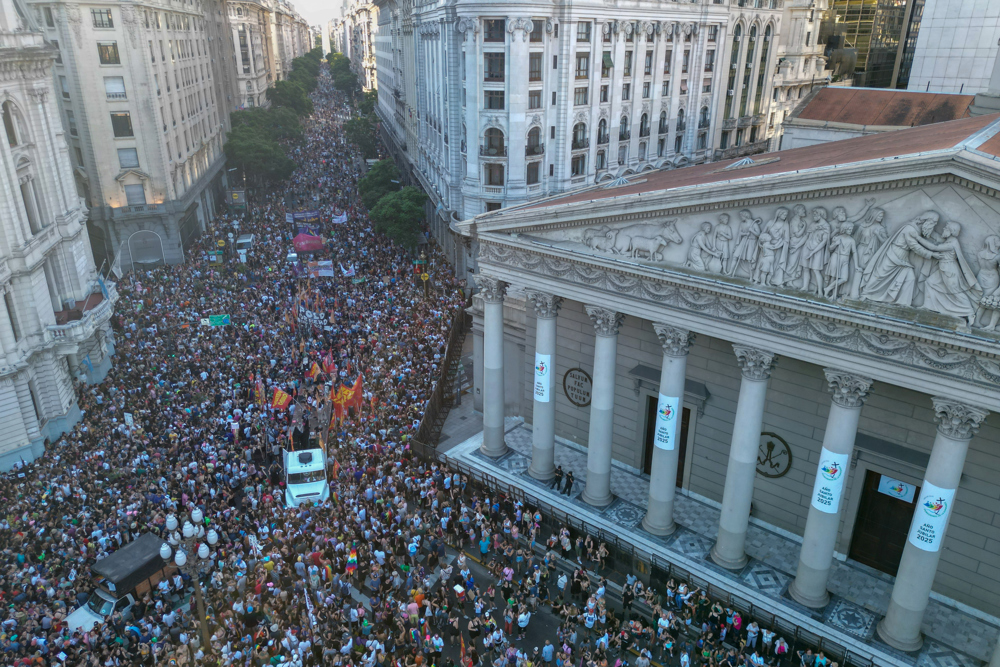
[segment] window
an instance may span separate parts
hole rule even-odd
[[[573,156],[571,163],[571,176],[575,177],[585,175],[586,171],[586,153]]]
[[[63,99],[70,100],[70,94],[68,82],[65,76],[60,75],[58,78]]]
[[[543,67],[542,65],[543,53],[531,53],[529,56],[529,81],[542,81],[542,71]]]
[[[633,51],[625,51],[624,68],[624,76],[631,76],[632,70],[632,61]]]
[[[670,79],[665,79],[662,84],[661,96],[665,97],[669,97],[671,93],[670,92]]]
[[[485,101],[485,108],[493,110],[504,110],[504,91],[484,91]]]
[[[606,27],[603,33],[602,42],[605,43],[611,43],[611,32]]]
[[[58,40],[53,39],[51,42],[53,46],[56,50],[55,63],[58,64],[62,64],[63,62],[60,49],[59,48],[59,44]]]
[[[597,144],[605,144],[609,143],[609,139],[607,123],[606,119],[601,119],[599,123],[598,130],[598,135]]]
[[[659,138],[657,146],[657,157],[663,157],[665,150],[665,138]]]
[[[810,30],[806,35],[806,39],[805,44],[807,47],[811,45],[811,36],[812,32]]]
[[[108,42],[98,42],[98,48],[100,64],[105,65],[116,65],[120,64],[120,59],[116,40]]]
[[[688,79],[681,79],[680,86],[680,95],[684,95],[688,94]]]
[[[499,210],[502,208],[502,204],[499,202],[485,202],[486,212],[490,212]]]
[[[727,131],[722,132],[720,142],[720,149],[725,149],[729,147],[730,138],[731,132]]]
[[[686,128],[685,112],[682,107],[678,112],[676,123],[676,130],[678,133],[683,132]]]
[[[75,116],[73,110],[66,110],[67,123],[69,130],[71,136],[78,136],[78,130],[77,125],[75,121]]]
[[[541,100],[542,94],[542,90],[530,90],[528,96],[528,109],[540,109],[542,105]]]
[[[714,70],[716,51],[713,49],[706,52],[704,68],[704,72],[713,72]]]
[[[574,105],[577,106],[588,105],[588,87],[579,87],[575,89],[574,98]]]
[[[505,20],[501,19],[486,19],[484,22],[484,42],[505,42]]]
[[[545,20],[543,19],[534,19],[532,22],[532,30],[530,34],[530,42],[537,43],[542,42],[543,27]]]
[[[630,138],[629,119],[627,115],[623,115],[620,120],[619,137],[620,140],[625,140]]]
[[[484,53],[484,81],[504,81],[505,53],[489,53]]]
[[[577,42],[591,42],[591,22],[579,22],[577,25]]]
[[[39,222],[38,215],[37,202],[34,197],[33,181],[29,178],[20,184],[20,190],[22,201],[27,217],[30,231],[32,235],[37,234],[42,228]]]
[[[525,150],[526,155],[537,155],[542,153],[542,145],[540,142],[540,127],[534,127],[527,133],[526,152]]]
[[[687,73],[689,69],[690,61],[690,50],[685,49],[683,53],[682,66],[682,73]]]
[[[630,98],[630,83],[624,83],[622,90],[622,100],[627,102]]]
[[[94,29],[95,28],[113,28],[114,24],[111,11],[110,9],[93,9],[91,10]]]
[[[129,112],[117,112],[111,114],[111,118],[114,135],[117,138],[130,137],[134,136]]]
[[[82,167],[84,166],[84,161],[82,152],[79,147],[74,147],[76,162],[77,166]]]
[[[126,196],[127,205],[130,206],[142,205],[146,203],[146,199],[143,185],[140,184],[136,185],[125,185],[124,188]]]
[[[530,185],[539,183],[539,174],[540,162],[531,162],[527,164],[526,173],[526,183]]]
[[[54,27],[54,19],[52,11],[48,6],[43,9],[45,23],[47,27]]]
[[[553,125],[554,126],[550,126],[550,137],[551,139],[555,139],[555,126]]]
[[[504,165],[488,163],[484,165],[484,179],[485,185],[492,186],[504,186]]]
[[[104,77],[106,96],[107,100],[123,100],[127,99],[123,77]]]
[[[600,86],[600,103],[607,103],[609,100],[609,86],[607,84]]]
[[[589,53],[579,54],[576,55],[576,78],[587,78],[589,74]]]
[[[21,333],[18,320],[14,306],[13,298],[11,292],[9,291],[4,292],[4,300],[7,316],[9,320],[15,341],[21,340]]]
[[[642,92],[642,98],[647,99],[650,97],[651,93],[650,94],[651,86],[651,82],[644,82]]]
[[[683,136],[679,134],[675,137],[674,150],[675,153],[681,153],[683,145]]]
[[[667,117],[667,113],[665,110],[660,112],[658,127],[658,133],[662,134],[668,132]]]
[[[554,164],[550,164],[549,167],[549,175],[550,177],[553,176],[554,172]]]
[[[601,170],[606,169],[606,152],[602,150],[596,153],[595,164],[595,170]]]
[[[502,130],[495,128],[490,128],[485,131],[484,138],[483,154],[490,155],[506,155],[505,138]]]
[[[587,127],[585,123],[578,123],[574,125],[572,137],[572,149],[575,150],[584,149],[589,147],[589,141],[587,135]]]
[[[653,56],[653,51],[647,51],[645,56],[644,67],[644,75],[648,76],[652,74]]]
[[[649,135],[650,131],[650,127],[648,114],[643,113],[640,120],[640,137],[645,137]]]
[[[601,71],[601,78],[608,78],[610,75],[613,68],[613,62],[610,51],[604,51],[603,53]]]
[[[553,29],[553,36],[558,39],[559,33],[559,24],[554,24]]]
[[[628,159],[628,144],[623,144],[619,146],[618,157],[618,161],[619,165],[625,165]]]
[[[18,145],[18,138],[14,123],[13,112],[13,106],[10,101],[6,101],[2,105],[3,122],[9,146],[13,147]]]
[[[551,96],[551,104],[552,106],[556,106],[557,102],[557,95],[556,91],[552,91]]]
[[[709,76],[703,79],[702,93],[707,93],[711,92],[712,80]]]
[[[717,42],[718,38],[719,30],[719,25],[712,25],[708,27],[707,41],[711,43]]]
[[[668,49],[665,53],[663,72],[665,74],[669,74],[671,70],[672,56],[672,50]]]
[[[117,150],[120,168],[124,169],[131,168],[139,168],[139,162],[136,148],[120,148]]]
[[[707,146],[707,133],[702,133],[698,135],[697,144],[697,150],[704,150]]]

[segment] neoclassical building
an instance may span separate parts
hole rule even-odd
[[[642,527],[649,535],[666,535],[687,518],[674,514],[677,493],[699,498],[721,510],[711,561],[736,571],[746,563],[746,536],[750,520],[801,541],[801,554],[788,594],[806,608],[824,608],[834,558],[864,564],[895,583],[877,635],[892,647],[908,651],[920,648],[923,613],[931,596],[964,604],[985,616],[1000,614],[998,438],[1000,399],[1000,212],[998,195],[1000,114],[657,173],[477,216],[454,226],[478,253],[475,394],[483,413],[482,453],[493,458],[505,453],[504,416],[520,415],[532,426],[531,476],[551,478],[555,438],[587,454],[582,501],[601,508],[613,501],[609,480],[613,467],[649,477]]]
[[[72,426],[81,417],[73,386],[74,377],[99,382],[109,369],[113,344],[109,322],[118,294],[113,282],[98,283],[87,230],[85,201],[77,194],[67,142],[59,118],[58,99],[52,85],[52,68],[58,51],[45,40],[21,0],[1,0],[0,5],[0,114],[3,128],[0,143],[0,403],[0,471],[22,460],[30,461],[44,451],[44,445]]]

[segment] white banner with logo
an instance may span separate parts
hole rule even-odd
[[[914,502],[915,486],[881,474],[878,488],[878,492],[901,500],[908,503]]]
[[[836,514],[839,510],[840,501],[842,497],[847,468],[850,458],[850,454],[838,454],[822,448],[811,501],[812,506],[825,513]]]
[[[680,397],[670,397],[660,393],[658,400],[654,440],[654,446],[667,450],[674,450],[676,446],[677,423],[680,401]]]
[[[948,521],[955,494],[955,489],[943,489],[925,481],[921,489],[910,530],[908,538],[913,545],[923,550],[933,552],[939,551]]]
[[[550,402],[551,370],[551,355],[535,353],[535,362],[534,397],[536,401],[543,402]]]

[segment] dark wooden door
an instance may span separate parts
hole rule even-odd
[[[915,507],[915,501],[908,501],[879,492],[879,486],[882,474],[869,470],[866,475],[849,553],[850,558],[891,575],[896,575]],[[913,494],[913,498],[919,497],[919,487]]]
[[[654,443],[653,442],[655,431],[656,416],[658,401],[658,397],[649,396],[647,404],[643,470],[646,474],[650,474]],[[683,406],[681,425],[677,446],[679,450],[676,486],[682,488],[685,460],[687,439],[690,416],[690,409]]]

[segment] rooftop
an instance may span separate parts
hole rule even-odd
[[[897,90],[844,87],[833,87],[820,88],[792,113],[790,120],[798,119],[863,126],[912,127],[969,117],[968,107],[973,103],[974,95],[967,95]]]
[[[530,209],[661,191],[784,173],[788,173],[880,159],[952,149],[957,150],[989,126],[1000,129],[1000,114],[992,114],[851,139],[758,155],[751,157],[707,163],[673,170],[645,172],[628,177],[630,182],[614,187],[599,185],[488,214],[482,214],[483,219],[502,214],[506,211]],[[1000,157],[1000,134],[967,147]]]

